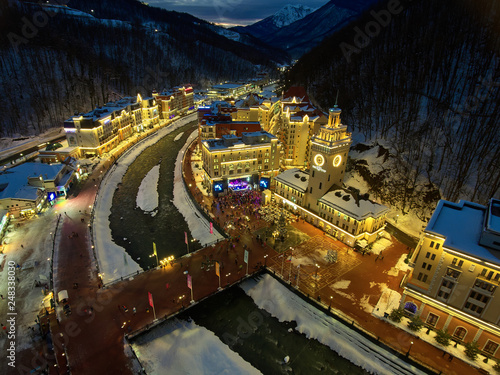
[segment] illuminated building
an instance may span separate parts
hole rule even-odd
[[[208,97],[214,99],[222,99],[230,97],[237,97],[246,93],[250,91],[254,87],[254,83],[239,83],[227,82],[222,84],[214,85],[209,89],[208,93]]]
[[[185,114],[195,109],[193,88],[190,86],[185,87],[175,87],[167,91],[159,93],[153,92],[153,96],[157,101],[161,119],[169,120],[176,116]]]
[[[110,102],[85,114],[76,115],[65,121],[64,126],[69,147],[79,147],[82,155],[86,157],[98,155],[108,152],[114,148],[122,141],[126,139],[136,132],[140,132],[147,128],[152,128],[159,125],[159,121],[158,106],[154,98],[147,98],[143,99],[139,94],[137,97],[132,97],[124,98],[116,102]]]
[[[202,141],[202,157],[204,172],[203,184],[216,195],[224,192],[229,189],[236,190],[254,188],[259,185],[264,189],[269,188],[270,178],[278,172],[281,147],[276,137],[266,132],[258,131],[254,132],[243,132],[241,138],[234,135],[224,135],[219,139],[209,139]]]
[[[500,201],[492,198],[487,206],[465,201],[454,203],[442,200],[438,204],[411,258],[412,271],[406,285],[401,303],[408,313],[418,315],[428,327],[445,330],[452,335],[452,339],[459,342],[469,342],[476,341],[482,353],[486,356],[499,358],[500,332],[500,299],[496,290],[500,285]]]
[[[280,174],[275,177],[274,195],[275,200],[332,236],[351,246],[364,246],[376,240],[381,231],[385,228],[385,217],[390,208],[383,205],[370,201],[366,195],[360,195],[342,187],[347,158],[351,142],[351,134],[347,132],[347,126],[340,123],[340,116],[341,110],[335,107],[330,112],[327,124],[320,127],[310,140],[309,155],[310,161],[306,164],[311,165],[310,170],[304,171],[297,168],[290,169]]]
[[[48,201],[52,201],[60,196],[65,196],[75,179],[79,177],[77,172],[70,166],[63,164],[48,164],[27,162],[0,172],[0,210],[7,210],[12,217],[28,217],[40,212]]]

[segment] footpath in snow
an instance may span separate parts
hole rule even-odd
[[[280,321],[295,321],[297,325],[296,330],[310,339],[316,339],[356,365],[369,372],[382,375],[400,374],[425,374],[423,372],[380,347],[353,330],[309,304],[293,293],[269,275],[265,274],[258,282],[250,278],[239,286],[254,300],[258,307],[265,310]]]
[[[233,375],[260,374],[260,372],[234,352],[211,331],[192,322],[181,321],[176,319],[165,323],[143,335],[133,342],[132,346],[147,374],[198,375],[206,375],[210,374],[217,375]]]

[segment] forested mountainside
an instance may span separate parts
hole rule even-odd
[[[246,26],[236,26],[232,28],[232,30],[252,35],[258,38],[264,38],[269,35],[273,34],[281,28],[299,20],[314,11],[314,9],[304,5],[292,5],[288,4],[272,15],[265,18],[253,24]]]
[[[318,44],[325,38],[356,18],[366,9],[375,2],[380,0],[330,0],[329,2],[302,18],[290,24],[283,24],[279,27],[270,27],[266,30],[262,28],[258,27],[262,21],[244,28],[238,27],[232,29],[242,32],[246,32],[259,37],[264,42],[276,48],[283,48],[294,58],[298,58]]]
[[[276,61],[282,62],[286,60],[286,54],[275,50],[272,56],[264,45],[250,46],[225,38],[212,30],[214,26],[187,14],[168,11],[149,7],[134,0],[67,0],[67,7],[51,4],[10,0],[0,4],[0,94],[3,98],[0,131],[2,137],[38,134],[52,127],[61,126],[64,120],[76,112],[85,112],[97,106],[120,97],[140,93],[148,96],[153,89],[162,89],[185,83],[204,85],[217,82],[251,77],[256,71],[268,68],[272,73]]]
[[[371,191],[388,203],[398,206],[404,212],[416,208],[431,207],[440,196],[453,201],[464,199],[484,203],[491,197],[498,197],[500,184],[500,73],[499,68],[500,2],[492,0],[421,0],[397,3],[385,1],[337,33],[300,59],[288,76],[288,85],[304,85],[319,106],[325,110],[335,104],[337,91],[339,107],[343,108],[342,120],[358,135],[364,135],[365,145],[358,146],[359,156],[352,167],[371,183]],[[369,146],[379,148],[378,156],[381,164],[376,172],[367,170],[363,154]]]

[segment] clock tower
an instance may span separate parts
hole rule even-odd
[[[340,119],[341,110],[335,105],[329,112],[328,124],[320,128],[318,133],[314,135],[311,140],[311,154],[309,180],[306,195],[306,208],[317,213],[317,201],[335,184],[341,187],[343,181],[349,149],[352,142],[351,133],[348,133],[346,125],[341,124]]]

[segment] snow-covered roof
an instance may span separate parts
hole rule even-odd
[[[366,219],[370,217],[377,218],[389,212],[389,207],[366,199],[357,198],[352,194],[340,188],[328,192],[318,201],[346,214],[359,221]]]
[[[309,178],[309,174],[297,168],[292,168],[281,173],[275,177],[275,180],[293,188],[303,193],[307,190],[308,182]]]
[[[65,166],[62,164],[50,164],[27,162],[6,170],[0,173],[0,199],[12,198],[34,200],[37,198],[37,193],[38,187],[28,185],[28,178],[41,176],[45,180],[54,180],[60,171]]]
[[[486,261],[500,263],[500,252],[488,248],[479,244],[484,222],[485,216],[487,212],[487,207],[479,204],[461,200],[457,203],[440,200],[425,230],[425,233],[434,234],[445,238],[443,246]]]
[[[500,234],[500,200],[495,199],[491,199],[488,207],[488,211],[486,223],[485,223],[487,230],[498,233]]]
[[[223,135],[221,139],[218,138],[214,139],[207,139],[202,142],[208,150],[212,151],[221,150],[240,149],[247,146],[260,145],[270,143],[272,139],[276,139],[276,136],[264,131],[256,131],[254,132],[242,132],[242,137],[237,137],[236,135],[232,134]]]
[[[212,88],[215,89],[233,89],[238,88],[244,86],[244,84],[234,83],[226,83],[218,85],[213,85]]]

